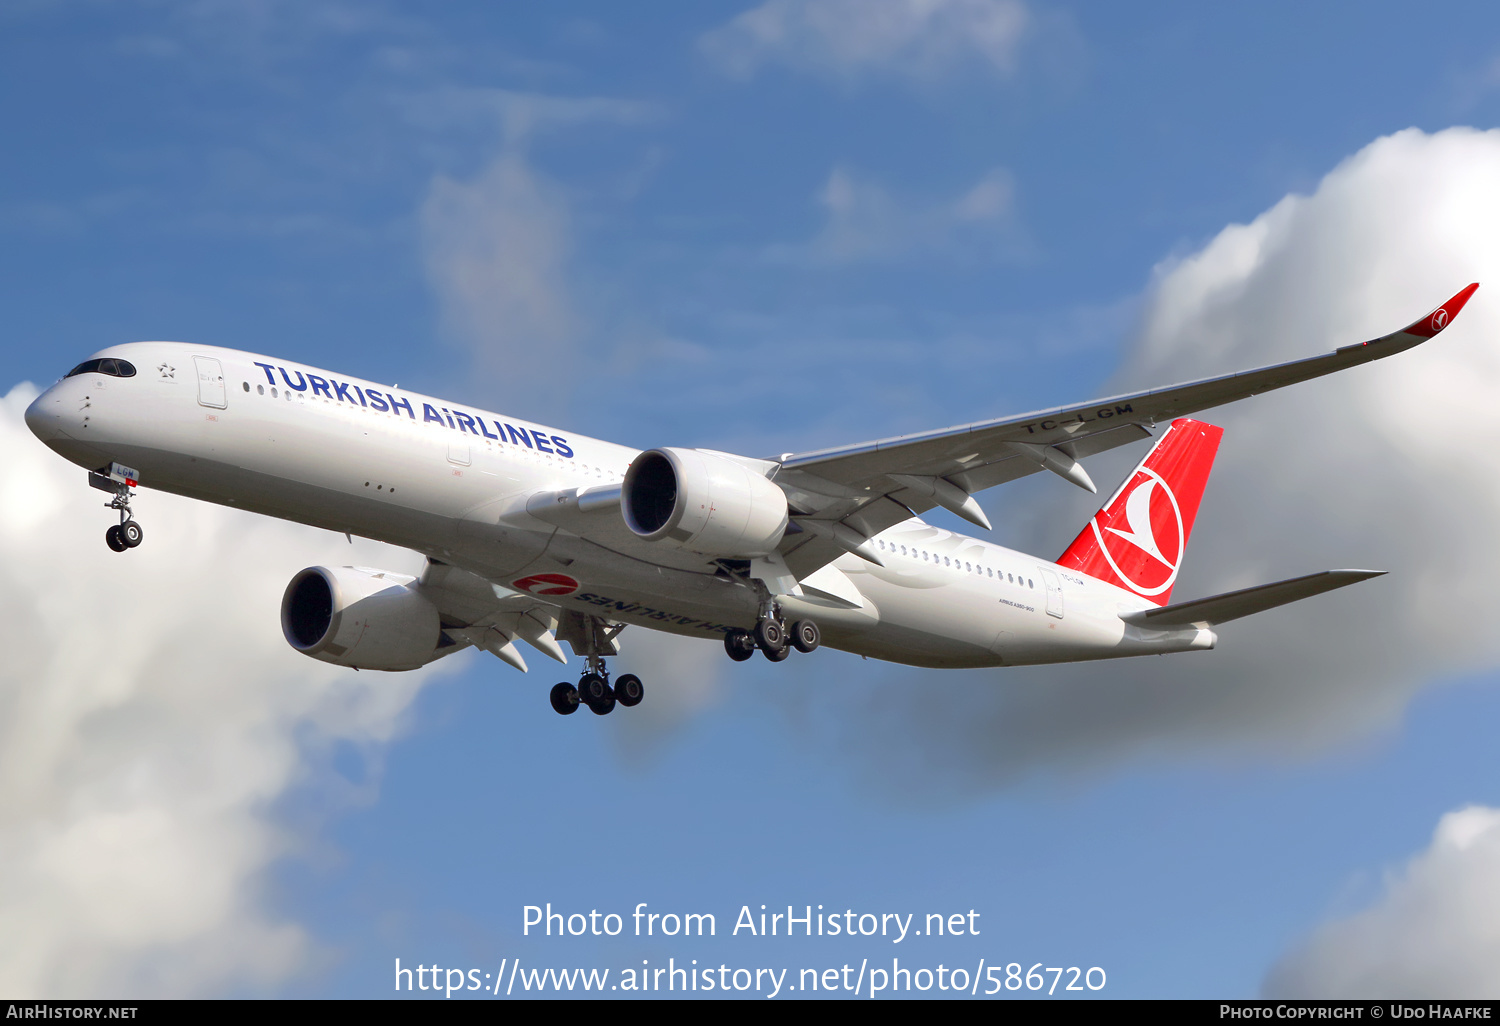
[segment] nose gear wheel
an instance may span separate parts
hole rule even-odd
[[[113,497],[106,507],[119,512],[120,522],[106,530],[106,542],[110,549],[116,552],[122,552],[140,545],[143,539],[143,531],[139,523],[134,520],[130,504],[132,495],[130,485],[111,477],[107,468],[101,471],[90,471],[89,484],[93,487],[112,493]]]

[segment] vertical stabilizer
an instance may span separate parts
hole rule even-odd
[[[1137,468],[1058,559],[1058,564],[1130,591],[1165,606],[1179,572],[1187,544],[1223,431],[1219,427],[1189,419],[1175,420]]]

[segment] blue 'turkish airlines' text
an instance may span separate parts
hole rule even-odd
[[[564,437],[495,420],[488,422],[481,416],[423,402],[421,420],[487,439],[521,445],[543,452],[571,459],[575,454]],[[255,366],[260,367],[273,387],[278,383],[273,371],[278,371],[286,388],[364,407],[398,416],[403,413],[414,421],[418,419],[412,402],[389,392],[382,392],[296,370],[290,376],[284,367],[257,362]],[[498,434],[490,432],[488,424],[493,424]]]

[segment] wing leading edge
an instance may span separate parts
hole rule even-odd
[[[974,492],[1047,469],[1093,492],[1094,487],[1078,461],[1090,455],[1145,438],[1155,424],[1394,355],[1434,337],[1451,323],[1479,286],[1473,282],[1425,316],[1398,331],[1319,356],[1022,415],[784,457],[774,475],[793,507],[793,529],[780,548],[789,568],[799,579],[849,550],[870,559],[861,542],[911,516],[941,505],[988,528],[971,497]]]

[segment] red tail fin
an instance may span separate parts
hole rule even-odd
[[[1223,431],[1218,427],[1186,418],[1174,421],[1130,477],[1069,546],[1056,563],[1148,598],[1161,606],[1168,603]]]

